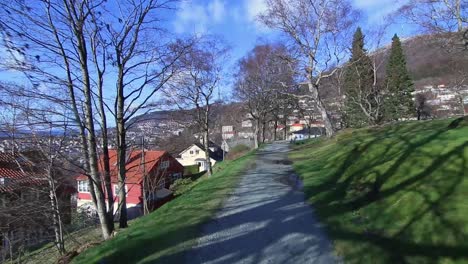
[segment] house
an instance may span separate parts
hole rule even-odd
[[[295,123],[291,125],[290,128],[290,132],[294,132],[303,130],[304,126],[304,125],[299,123]]]
[[[185,167],[197,165],[199,168],[199,172],[206,171],[207,167],[206,164],[206,160],[205,147],[200,143],[194,143],[184,150],[178,155],[177,160]],[[216,162],[223,160],[223,151],[221,147],[210,141],[208,152],[210,157],[211,166],[214,166]]]
[[[222,126],[222,136],[223,140],[225,140],[233,138],[235,136],[235,132],[233,126],[231,125],[225,125],[227,126]]]
[[[301,140],[310,138],[314,138],[319,137],[325,134],[325,129],[321,127],[311,127],[309,128],[305,128],[301,130],[291,132],[289,135],[289,140]]]
[[[53,238],[52,211],[50,204],[48,175],[45,170],[40,164],[44,161],[44,157],[36,152],[30,151],[20,153],[0,152],[0,262],[20,248],[32,246],[49,241]],[[55,182],[55,190],[58,200],[57,200],[63,223],[70,223],[71,219],[71,195],[76,190],[69,185],[60,182]],[[60,175],[58,170],[53,170],[55,180]]]
[[[182,178],[183,174],[183,166],[166,151],[129,150],[127,154],[126,163],[126,180],[125,184],[127,208],[129,211],[129,218],[137,217],[142,214],[144,198],[145,196],[150,209],[154,209],[166,202],[172,198],[172,192],[167,188],[176,180]],[[89,189],[89,178],[84,175],[80,175],[76,178],[78,187],[77,206],[81,208],[85,208],[90,206],[92,201]],[[111,181],[115,205],[118,205],[119,200],[118,196],[119,192],[118,177],[117,154],[117,150],[109,150],[109,158]],[[99,166],[100,173],[103,171],[103,157],[100,157]],[[119,206],[114,206],[115,210]]]

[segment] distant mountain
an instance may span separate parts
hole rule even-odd
[[[415,83],[416,87],[427,84],[442,84],[443,82],[447,85],[462,72],[468,73],[468,50],[463,50],[458,40],[462,38],[458,33],[445,34],[423,35],[402,39],[402,43],[406,58],[409,71]],[[384,61],[383,66],[379,71],[379,75],[383,77],[385,72],[385,67],[390,49],[390,44],[388,46],[375,52],[379,56],[383,57]]]
[[[0,128],[0,139],[8,139],[13,137],[18,138],[24,138],[31,137],[31,135],[35,134],[41,137],[50,136],[63,136],[65,131],[56,129],[51,131],[47,130],[32,131],[30,130],[17,130],[13,132]],[[67,137],[68,136],[75,136],[79,134],[77,133],[79,132],[70,130],[66,132]]]

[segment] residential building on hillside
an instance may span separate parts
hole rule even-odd
[[[129,150],[126,161],[126,180],[125,184],[127,207],[130,219],[142,215],[145,198],[150,210],[154,209],[172,198],[172,193],[168,188],[174,181],[183,177],[183,167],[178,161],[165,151],[145,150]],[[92,200],[89,189],[89,181],[87,176],[83,175],[79,175],[76,179],[78,188],[77,205],[82,209],[88,209],[91,205]],[[119,188],[117,174],[118,170],[117,163],[117,150],[109,150],[109,162],[111,166],[110,170],[113,193],[115,203],[114,207],[117,211],[119,200]],[[103,157],[100,157],[99,166],[100,173],[103,171]]]
[[[235,132],[233,126],[231,125],[225,125],[227,126],[222,126],[222,139],[225,140],[233,138],[235,136]]]
[[[289,134],[289,136],[288,140],[301,140],[305,139],[314,138],[321,137],[319,136],[325,135],[325,129],[322,127],[311,127],[309,128],[304,128],[300,130],[294,131]]]
[[[205,151],[209,152],[211,166],[213,166],[219,161],[223,160],[223,151],[221,147],[212,142],[210,142],[208,151],[204,149],[206,148],[200,143],[195,143],[191,145],[184,150],[177,156],[177,160],[185,167],[197,165],[199,169],[199,172],[206,171],[207,169],[207,163]]]
[[[432,115],[436,117],[447,117],[452,116],[463,115],[467,113],[465,109],[468,105],[468,86],[452,87],[442,84],[438,85],[425,85],[421,87],[416,87],[415,91],[413,92],[414,100],[416,100],[416,96],[423,96],[425,103],[431,107],[432,111]]]
[[[54,237],[52,222],[52,211],[50,200],[50,191],[48,178],[45,169],[40,167],[36,162],[43,158],[36,152],[10,153],[0,152],[0,262],[20,248],[32,246],[45,242],[53,241]],[[71,219],[71,196],[75,191],[74,187],[63,182],[55,182],[55,190],[58,200],[57,200],[63,223],[70,223]],[[53,171],[57,174],[61,172]]]

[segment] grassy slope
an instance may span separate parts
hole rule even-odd
[[[76,249],[85,244],[93,242],[98,242],[102,240],[102,237],[100,228],[95,226],[90,226],[90,227],[73,232],[65,236],[65,245],[66,249],[71,250]],[[49,243],[31,252],[26,252],[24,256],[21,257],[21,262],[25,264],[55,264],[60,256],[56,248],[53,243]],[[20,262],[18,259],[17,261],[19,264]]]
[[[335,139],[313,141],[296,146],[290,157],[294,162],[295,169],[304,180],[305,191],[309,200],[314,206],[322,222],[326,224],[330,235],[334,241],[337,253],[343,256],[347,263],[468,263],[468,122],[449,125],[453,120],[444,121],[412,122],[375,129],[367,129],[341,132]]]
[[[129,228],[119,233],[115,238],[84,252],[75,259],[73,263],[151,263],[155,262],[162,263],[180,263],[184,256],[184,251],[194,245],[201,225],[212,217],[223,201],[233,189],[240,178],[240,176],[255,156],[251,153],[236,160],[224,162],[215,167],[215,174],[210,178],[203,177],[194,185],[192,189],[149,215],[134,221]]]

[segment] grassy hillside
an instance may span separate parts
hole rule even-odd
[[[233,189],[241,176],[254,159],[254,154],[250,153],[238,159],[217,163],[212,177],[203,176],[195,182],[180,196],[168,203],[149,215],[129,222],[130,228],[120,231],[116,237],[97,246],[89,249],[74,259],[73,263],[152,263],[156,261],[160,263],[179,263],[184,257],[184,251],[192,246],[196,241],[200,226],[212,217],[223,201]],[[96,227],[91,227],[68,235],[66,242],[67,251],[71,251],[90,243],[100,243],[100,229]],[[34,264],[56,263],[58,256],[55,246],[51,243],[22,257],[22,262]]]
[[[234,188],[242,173],[254,157],[252,153],[235,160],[221,163],[216,167],[216,171],[212,177],[208,178],[204,176],[188,191],[149,215],[134,221],[129,228],[121,232],[114,238],[86,251],[74,259],[73,263],[176,263],[180,263],[184,256],[184,251],[194,245],[201,225],[212,217],[223,201]]]
[[[296,146],[290,157],[294,162],[294,167],[304,180],[305,192],[321,220],[325,224],[334,242],[337,253],[343,256],[347,263],[468,263],[468,121],[454,120],[419,122],[412,122],[385,127],[341,132],[335,139],[313,141]]]

